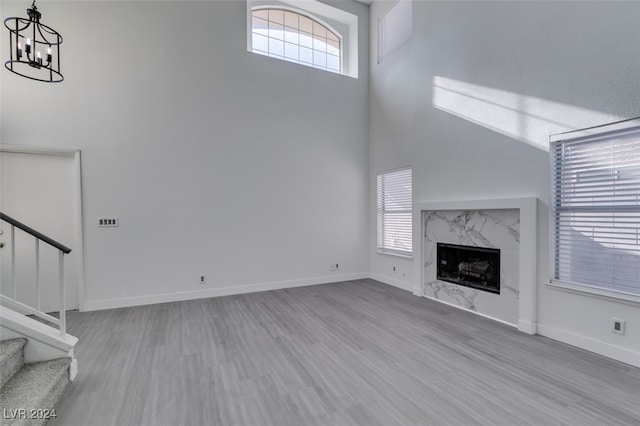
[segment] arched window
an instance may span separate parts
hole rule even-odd
[[[337,73],[341,73],[341,37],[322,23],[306,15],[286,9],[274,8],[255,8],[252,12],[252,52]]]

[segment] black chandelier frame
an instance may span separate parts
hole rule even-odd
[[[11,72],[33,80],[54,83],[62,82],[64,78],[60,69],[60,45],[63,41],[62,36],[49,26],[40,23],[41,15],[33,0],[31,8],[27,9],[28,18],[16,17],[5,18],[4,24],[9,31],[10,55],[9,60],[5,62],[5,67]],[[45,49],[44,59],[40,48]]]

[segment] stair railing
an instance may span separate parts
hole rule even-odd
[[[64,255],[70,253],[71,249],[39,232],[15,219],[1,212],[0,213],[0,220],[10,224],[10,231],[11,297],[4,294],[0,295],[0,304],[6,306],[26,315],[33,315],[56,326],[60,332],[60,336],[64,338],[66,333],[65,291],[64,280]],[[36,307],[32,307],[17,300],[16,269],[15,237],[16,233],[16,228],[34,237],[35,247],[36,291]],[[59,294],[59,319],[42,311],[40,303],[40,244],[42,241],[58,250],[58,272]]]

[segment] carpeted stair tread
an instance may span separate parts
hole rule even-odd
[[[71,358],[60,358],[52,360],[25,364],[0,391],[0,406],[6,410],[25,409],[28,413],[31,409],[48,410],[52,409],[70,382],[69,370]],[[45,420],[19,419],[5,419],[2,425],[30,425],[43,424]]]
[[[23,349],[27,342],[27,339],[23,338],[17,338],[15,339],[11,339],[0,342],[0,389],[20,370],[24,363]]]

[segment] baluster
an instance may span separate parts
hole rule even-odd
[[[41,299],[40,276],[39,262],[40,263],[39,239],[35,237],[35,256],[36,278],[36,282],[37,304],[37,309],[42,312],[41,305]]]
[[[11,224],[11,234],[10,238],[11,244],[11,281],[13,293],[13,299],[17,301],[17,293],[15,265],[15,226]]]
[[[59,306],[60,334],[60,336],[64,338],[66,334],[66,321],[65,300],[64,277],[64,254],[62,250],[59,250],[59,299],[60,297]]]

